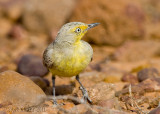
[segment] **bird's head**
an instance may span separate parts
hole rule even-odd
[[[98,23],[87,24],[80,22],[71,22],[66,24],[60,29],[59,33],[58,31],[57,39],[55,40],[62,41],[66,41],[74,43],[79,42],[86,32],[90,29],[100,24]]]

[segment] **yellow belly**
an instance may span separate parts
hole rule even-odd
[[[49,70],[53,73],[52,74],[64,77],[69,77],[77,75],[81,72],[86,68],[90,61],[91,57],[90,57],[87,55],[81,55],[77,53],[77,54],[72,55],[74,56],[62,57],[64,58],[60,61],[52,68]]]

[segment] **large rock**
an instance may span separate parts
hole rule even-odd
[[[26,3],[25,3],[23,15],[22,21],[25,27],[29,30],[35,33],[36,32],[49,32],[53,29],[58,29],[63,25],[70,15],[75,3],[75,0],[40,0],[30,0]]]
[[[87,35],[86,40],[96,44],[101,44],[118,45],[128,39],[140,39],[151,38],[155,38],[159,39],[160,34],[159,34],[158,30],[160,29],[160,24],[159,20],[160,20],[159,16],[159,12],[160,12],[158,7],[160,3],[158,0],[153,1],[151,0],[145,1],[147,0],[136,0],[132,1],[128,0],[112,0],[112,2],[109,0],[81,0],[76,8],[73,12],[72,17],[68,20],[73,21],[80,21],[88,23],[91,23],[98,22],[102,24],[90,31]]]
[[[147,41],[142,40],[140,41],[136,41],[132,42],[134,41],[127,42],[125,43],[121,46],[114,52],[112,58],[113,56],[113,59],[120,61],[133,61],[131,62],[135,61],[133,62],[140,61],[150,59],[152,57],[157,56],[157,54],[159,51],[160,47],[160,43],[156,41],[151,40],[147,40]]]
[[[19,73],[12,71],[6,71],[1,73],[0,74],[0,104],[4,104],[5,102],[9,102],[13,105],[18,107],[22,107],[35,106],[40,104],[44,102],[46,96],[45,94],[40,87],[39,87],[27,77],[24,76],[19,74]]]

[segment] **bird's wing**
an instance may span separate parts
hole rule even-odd
[[[48,68],[52,68],[54,64],[54,62],[52,58],[53,52],[54,54],[53,44],[50,44],[44,52],[43,55],[43,62],[44,66],[46,66]]]

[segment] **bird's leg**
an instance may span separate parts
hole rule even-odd
[[[55,76],[52,76],[52,80],[53,88],[53,105],[57,105],[57,103],[55,95]]]
[[[80,81],[79,76],[78,74],[76,77],[77,82],[78,81],[79,82],[81,91],[82,91],[84,101],[86,102],[88,100],[89,103],[92,103],[91,99],[90,99],[87,91],[84,87]]]

